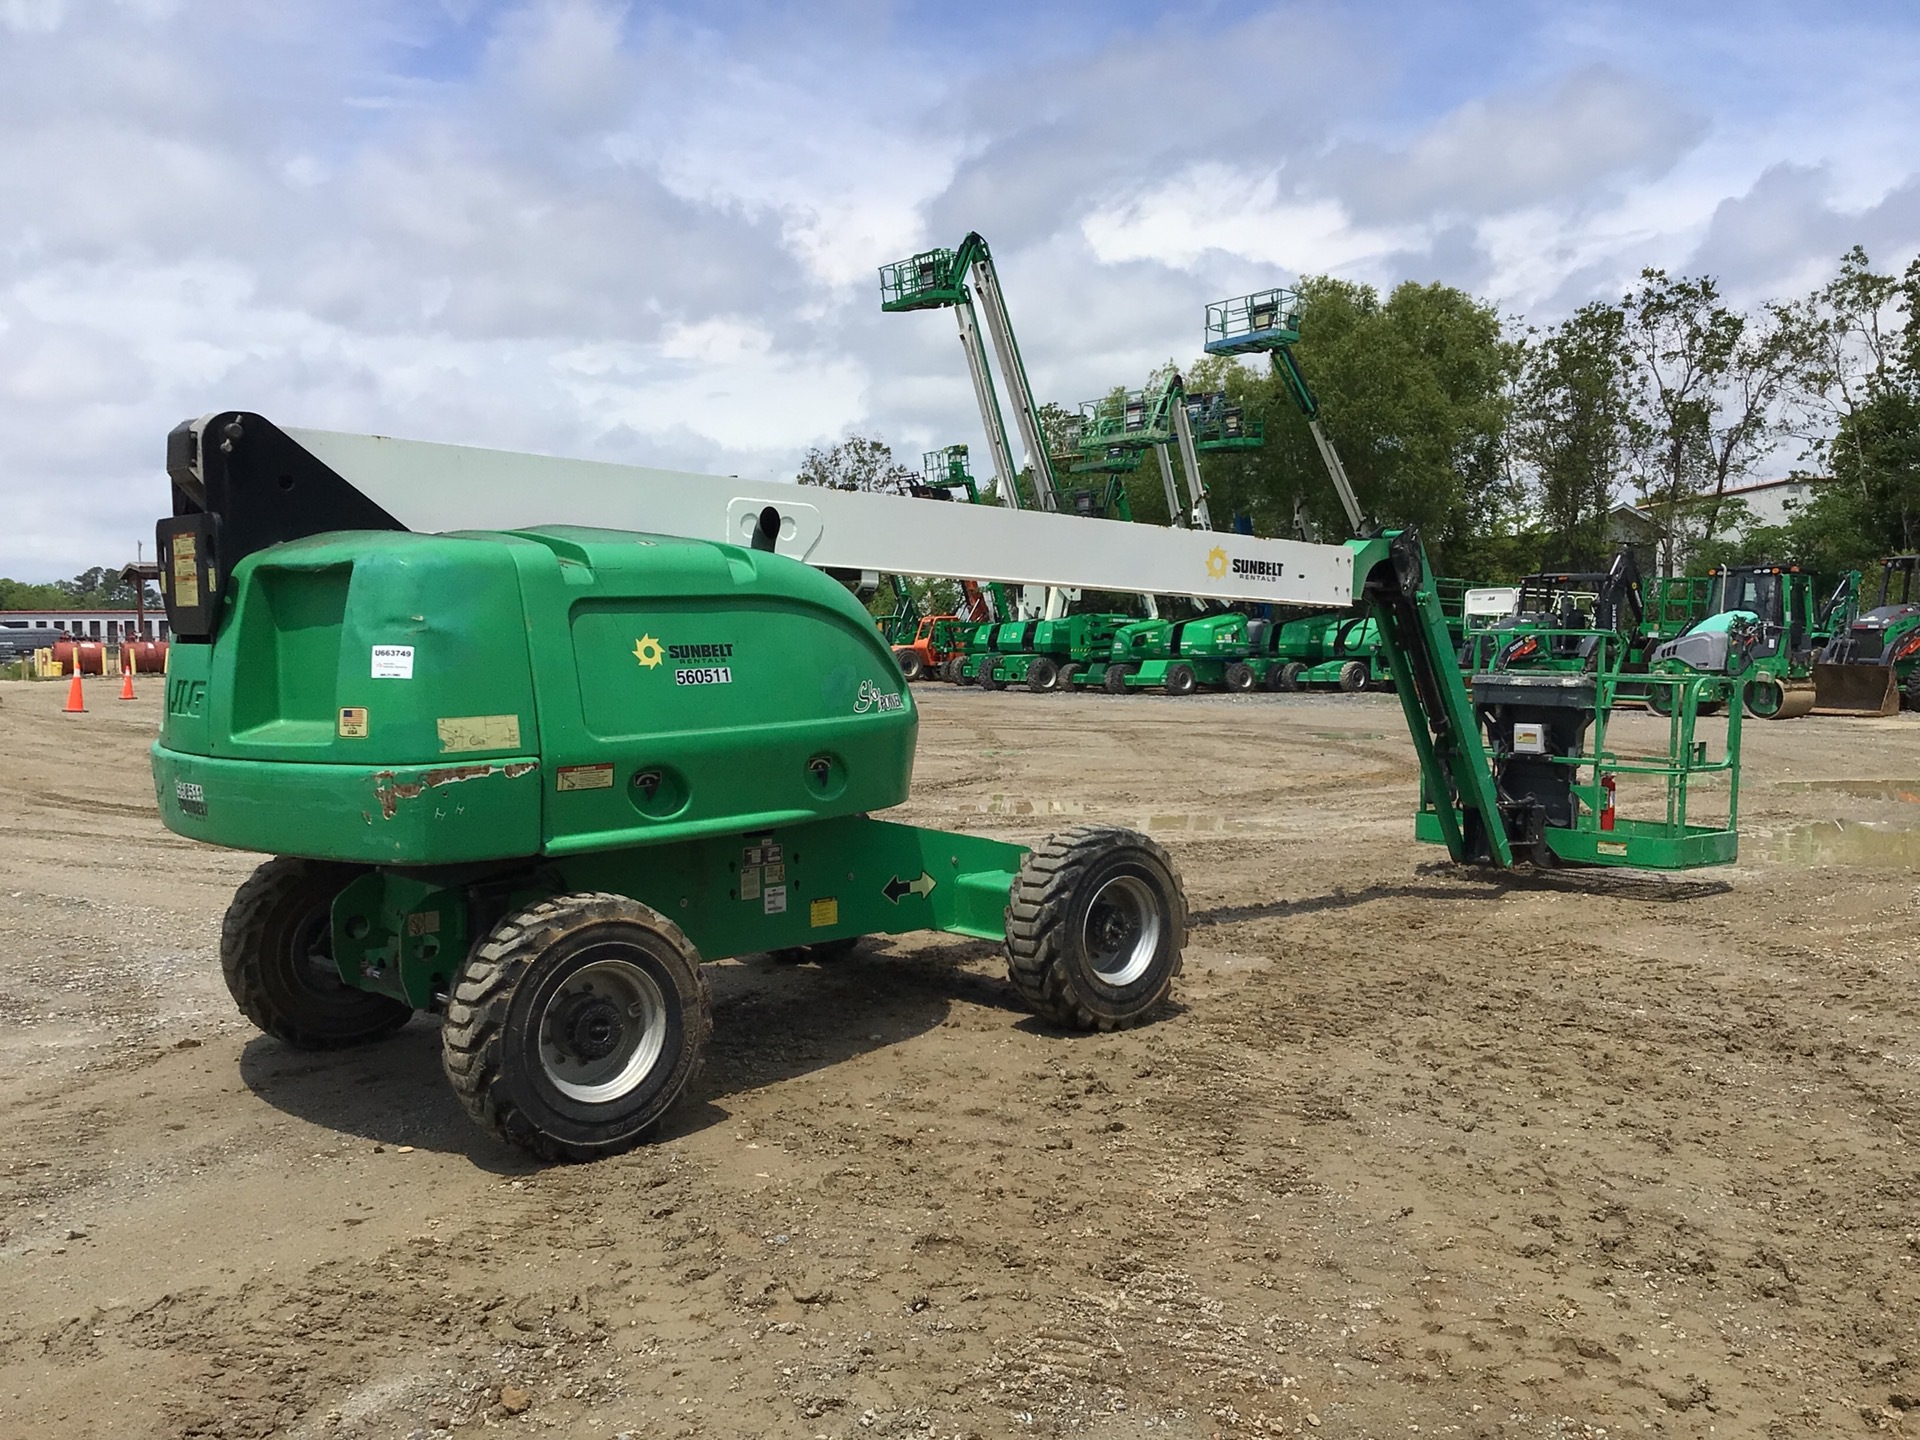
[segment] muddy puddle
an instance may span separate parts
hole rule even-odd
[[[1920,779],[1903,779],[1841,778],[1816,780],[1778,782],[1780,789],[1813,792],[1840,793],[1857,797],[1920,804]]]
[[[1857,821],[1838,820],[1814,822],[1783,830],[1764,832],[1755,837],[1752,849],[1757,854],[1780,863],[1813,867],[1836,866],[1904,869],[1920,867],[1920,828],[1875,825]]]

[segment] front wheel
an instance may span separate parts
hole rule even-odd
[[[1365,689],[1370,678],[1367,664],[1357,661],[1349,661],[1342,665],[1339,674],[1339,686],[1342,691],[1349,693],[1358,693]]]
[[[989,691],[997,691],[1005,687],[997,675],[997,662],[985,660],[975,675],[975,682],[979,688]]]
[[[1072,662],[1067,662],[1059,665],[1057,680],[1057,688],[1062,691],[1070,692],[1075,686],[1076,679],[1083,669],[1082,665]]]
[[[331,908],[336,897],[361,871],[354,866],[280,856],[263,863],[238,889],[222,923],[220,951],[223,976],[238,1007],[262,1032],[302,1050],[342,1048],[383,1038],[405,1025],[412,1012],[404,1002],[348,985],[341,977],[332,951]]]
[[[1761,676],[1750,682],[1745,694],[1745,710],[1750,717],[1761,719],[1772,719],[1778,717],[1785,703],[1785,689],[1778,680],[1771,677]]]
[[[472,952],[456,980],[443,1029],[443,1065],[454,1090],[474,1120],[504,1140],[544,1160],[580,1160],[618,1153],[637,1145],[683,1093],[700,1067],[712,1027],[711,1002],[697,952],[677,926],[644,904],[612,894],[581,893],[548,899],[506,916]]]
[[[1006,941],[1010,978],[1016,990],[1043,1018],[1067,1028],[1107,1031],[1139,1023],[1167,996],[1181,968],[1188,909],[1177,873],[1163,848],[1136,832],[1102,827],[1077,827],[1050,838],[1024,858],[1006,910]]]
[[[1234,662],[1225,668],[1223,679],[1226,688],[1230,691],[1243,693],[1251,691],[1255,688],[1256,678],[1251,667],[1243,662]]]
[[[940,677],[949,684],[960,684],[962,678],[961,673],[963,658],[957,655],[948,657],[942,664],[940,668]]]
[[[926,675],[926,667],[924,659],[919,651],[910,647],[896,648],[893,653],[904,679],[910,682],[921,680]]]
[[[1196,674],[1192,666],[1182,662],[1175,662],[1167,667],[1163,681],[1164,693],[1171,696],[1184,696],[1193,693],[1197,683]]]
[[[1111,694],[1124,694],[1128,688],[1127,681],[1138,667],[1122,664],[1109,664],[1105,670],[1102,683],[1105,691]]]
[[[1045,657],[1041,657],[1033,660],[1029,666],[1025,684],[1031,693],[1048,693],[1058,688],[1060,683],[1060,670],[1055,662]]]
[[[1287,662],[1269,674],[1269,688],[1283,692],[1299,692],[1303,687],[1308,667],[1302,662],[1296,660]]]

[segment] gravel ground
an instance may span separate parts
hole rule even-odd
[[[232,1009],[215,962],[219,914],[258,858],[199,847],[160,830],[145,766],[158,692],[63,717],[58,685],[0,684],[0,1070],[10,1142],[0,1163],[0,1434],[11,1437],[446,1437],[493,1431],[580,1436],[1829,1435],[1920,1432],[1917,914],[1920,718],[1750,726],[1741,863],[1690,877],[1464,874],[1410,839],[1415,763],[1392,697],[1041,697],[926,688],[916,796],[897,818],[1029,841],[1085,817],[1149,829],[1183,869],[1195,924],[1177,1000],[1150,1025],[1115,1036],[1061,1035],[1022,1013],[995,946],[932,935],[885,941],[823,969],[749,957],[712,966],[718,1029],[707,1070],[655,1144],[595,1165],[536,1169],[472,1128],[443,1084],[430,1020],[362,1052],[302,1055],[254,1034]]]

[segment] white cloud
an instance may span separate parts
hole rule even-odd
[[[1634,1],[1586,16],[1517,6],[1470,42],[1425,8],[1169,7],[1156,19],[985,10],[929,39],[911,12],[880,5],[674,9],[573,0],[500,6],[297,0],[240,8],[199,0],[87,5],[0,0],[0,497],[0,573],[45,578],[129,554],[166,501],[160,442],[180,417],[240,405],[285,421],[747,474],[790,476],[802,450],[852,429],[885,435],[910,462],[922,447],[981,438],[950,315],[879,315],[874,266],[978,228],[991,237],[1037,393],[1069,405],[1197,351],[1202,304],[1306,271],[1464,283],[1538,319],[1623,287],[1644,264],[1713,266],[1739,295],[1801,284],[1856,237],[1889,262],[1920,248],[1920,188],[1910,147],[1920,49],[1905,31],[1762,8],[1741,27],[1699,25]]]

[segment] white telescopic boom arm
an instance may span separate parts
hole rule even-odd
[[[753,545],[770,508],[777,516],[775,551],[821,568],[1143,594],[1182,595],[1218,602],[1260,602],[1342,609],[1353,602],[1353,564],[1346,548],[980,505],[933,504],[929,501],[336,432],[290,429],[284,434],[405,527],[418,532],[521,529],[549,525],[590,526]]]

